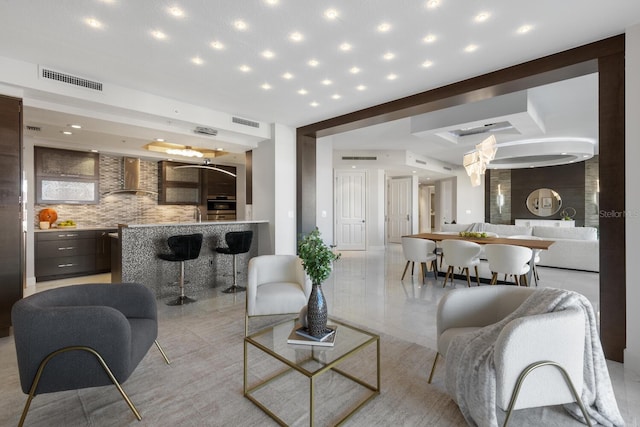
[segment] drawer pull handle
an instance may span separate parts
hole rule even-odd
[[[61,251],[68,250],[72,250],[76,248],[72,246],[69,247],[59,247],[58,250]]]
[[[76,264],[70,263],[66,264],[58,264],[59,269],[60,268],[71,267],[75,265]]]

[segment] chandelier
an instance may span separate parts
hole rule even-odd
[[[473,187],[481,185],[481,176],[485,173],[487,165],[494,159],[497,151],[496,140],[494,135],[492,135],[475,146],[477,149],[463,156],[463,165],[467,173],[471,180],[471,184]]]

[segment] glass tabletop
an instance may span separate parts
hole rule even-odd
[[[378,335],[360,329],[330,318],[327,325],[337,325],[334,345],[329,347],[298,344],[289,344],[287,340],[293,329],[300,326],[295,320],[290,320],[259,331],[244,338],[250,343],[291,366],[306,372],[311,375],[324,370],[358,350],[379,339]]]

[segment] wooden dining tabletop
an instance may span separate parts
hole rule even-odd
[[[524,239],[516,239],[501,237],[487,237],[483,238],[463,237],[457,234],[439,233],[417,233],[419,234],[408,235],[402,237],[408,237],[426,239],[436,241],[441,241],[447,239],[462,240],[474,242],[480,244],[504,244],[528,247],[528,248],[535,249],[546,250],[555,242],[552,240]]]

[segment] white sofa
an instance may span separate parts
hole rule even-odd
[[[597,229],[593,227],[555,227],[537,226],[531,227],[499,224],[479,223],[471,224],[446,224],[442,226],[442,231],[449,232],[472,231],[482,231],[495,233],[499,236],[528,235],[535,236],[548,240],[556,241],[549,249],[540,253],[540,261],[537,265],[553,267],[599,272],[599,243]]]

